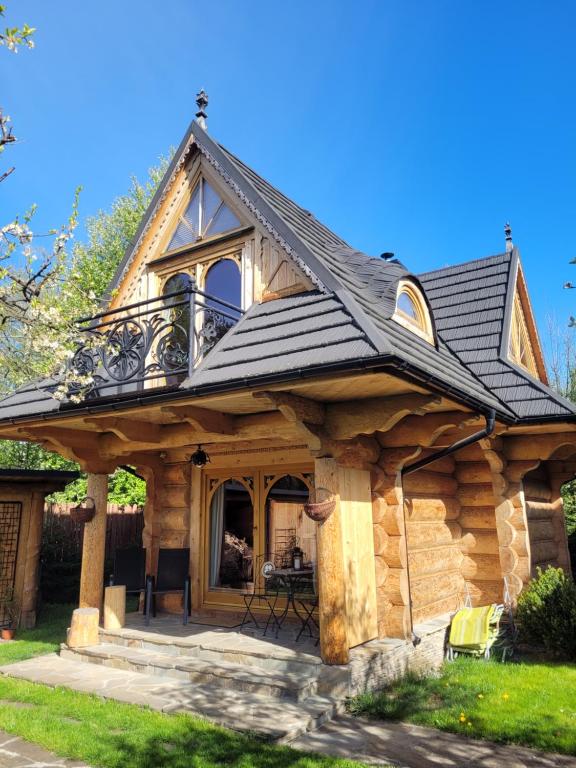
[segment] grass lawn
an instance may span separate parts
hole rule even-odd
[[[220,765],[234,768],[359,768],[358,763],[302,753],[287,747],[277,747],[248,736],[229,731],[188,715],[168,715],[136,706],[102,699],[63,688],[52,688],[0,676],[0,729],[20,736],[60,755],[84,761],[90,765],[105,768],[215,768]],[[36,629],[18,632],[18,641],[0,644],[0,665],[56,650],[64,638],[72,610],[72,606],[47,606]]]
[[[380,693],[360,696],[350,703],[352,713],[383,719],[401,720],[463,735],[505,743],[515,743],[539,749],[576,755],[576,665],[545,663],[504,663],[461,658],[445,664],[439,677],[418,678],[410,675]]]
[[[28,658],[56,651],[65,639],[66,629],[69,625],[72,612],[75,606],[69,605],[44,605],[38,619],[37,626],[33,629],[18,631],[16,641],[8,643],[0,642],[0,665],[12,663]]]

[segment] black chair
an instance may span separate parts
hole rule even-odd
[[[156,616],[155,599],[157,595],[174,594],[183,594],[183,624],[187,625],[191,609],[190,580],[189,571],[190,551],[188,547],[178,549],[159,549],[158,558],[157,577],[149,575],[146,578],[145,616],[146,625],[150,624],[150,614]]]
[[[316,566],[314,563],[314,574],[310,579],[300,582],[298,592],[293,595],[294,610],[301,622],[301,627],[296,637],[296,642],[298,642],[303,633],[307,630],[309,637],[314,639],[317,646],[319,642],[319,623],[316,616],[319,600],[316,578]]]
[[[253,575],[254,582],[252,591],[243,593],[245,609],[239,632],[247,625],[252,623],[257,629],[261,627],[252,610],[265,607],[267,614],[263,633],[265,637],[272,621],[275,630],[275,637],[278,637],[278,633],[281,627],[281,622],[275,610],[279,595],[282,586],[277,577],[274,576],[274,569],[285,566],[282,557],[272,554],[262,555],[257,557]]]
[[[146,570],[145,566],[146,556],[146,552],[144,548],[136,546],[120,548],[115,549],[113,564],[113,572],[109,578],[109,586],[125,586],[127,595],[132,594],[139,595],[145,591],[146,585]]]

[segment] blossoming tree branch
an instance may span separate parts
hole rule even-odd
[[[74,260],[67,250],[78,221],[78,190],[77,188],[69,220],[58,228],[38,233],[33,230],[32,224],[36,206],[32,204],[27,212],[0,226],[0,369],[4,374],[0,387],[6,391],[27,380],[43,378],[57,374],[60,384],[53,389],[56,397],[64,397],[72,385],[77,399],[81,397],[82,389],[91,383],[68,365],[74,350],[80,342],[80,334],[75,319],[81,314],[93,313],[97,305],[94,292],[85,290],[82,281],[74,280]],[[33,49],[35,29],[26,24],[20,26],[7,26],[0,34],[0,44],[15,55],[21,47]],[[0,151],[3,159],[5,151],[18,142],[10,118],[0,106]],[[5,183],[16,169],[13,165],[0,169],[0,182]],[[5,16],[6,6],[0,5],[0,16]]]

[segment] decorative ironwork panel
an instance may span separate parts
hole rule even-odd
[[[102,313],[92,318],[84,318],[78,325],[86,340],[76,349],[69,363],[70,378],[75,381],[67,387],[69,396],[81,393],[86,398],[94,398],[142,388],[146,386],[177,386],[236,323],[242,315],[242,310],[192,287],[180,291]]]
[[[0,501],[0,627],[8,626],[9,616],[2,603],[13,598],[16,570],[16,566],[20,529],[22,510],[22,502]]]

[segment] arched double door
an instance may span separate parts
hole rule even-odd
[[[288,557],[295,544],[303,550],[305,563],[316,563],[316,524],[304,514],[304,505],[313,486],[313,476],[311,472],[291,468],[287,469],[207,472],[205,477],[203,513],[204,522],[203,541],[204,566],[203,571],[203,601],[205,605],[234,606],[243,605],[242,593],[250,590],[258,577],[257,564],[272,555]]]

